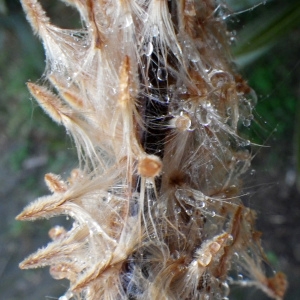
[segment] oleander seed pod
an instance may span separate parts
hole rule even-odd
[[[241,187],[241,175],[247,171],[252,161],[251,145],[239,135],[239,127],[250,125],[256,96],[245,80],[232,68],[228,47],[223,1],[207,0],[107,0],[63,0],[79,11],[83,26],[77,30],[63,29],[53,25],[37,0],[21,0],[29,22],[43,43],[46,55],[45,86],[28,83],[30,92],[49,116],[56,122],[64,126],[73,139],[78,151],[79,165],[65,182],[59,175],[47,174],[45,180],[52,194],[38,199],[29,205],[16,217],[20,220],[32,220],[66,214],[74,220],[72,228],[68,231],[58,225],[49,231],[52,242],[27,258],[20,265],[21,269],[50,266],[50,274],[57,279],[67,278],[71,284],[60,300],[77,299],[97,300],[102,299],[135,299],[146,300],[199,299],[204,300],[229,299],[229,284],[253,285],[261,289],[273,299],[283,299],[287,281],[282,273],[266,278],[262,265],[265,258],[260,243],[260,235],[254,228],[255,212],[244,206],[239,196]],[[234,274],[243,274],[245,279],[233,278]]]

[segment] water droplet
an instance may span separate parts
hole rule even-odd
[[[188,209],[184,211],[186,212],[186,214],[190,216],[193,214],[193,210],[192,209]]]
[[[239,279],[237,280],[243,280],[244,278],[242,274],[238,274],[237,278]]]
[[[67,292],[66,294],[58,298],[58,300],[68,300],[73,297],[73,293],[71,292]]]
[[[228,296],[230,291],[230,289],[228,284],[226,281],[221,284],[222,293],[224,296]],[[222,299],[224,299],[223,297]]]
[[[181,207],[177,206],[176,206],[174,210],[175,210],[175,214],[177,214],[181,213]]]
[[[171,258],[174,260],[178,260],[180,258],[180,254],[179,251],[176,250],[172,253]]]
[[[204,63],[204,69],[206,73],[210,73],[212,70],[212,66],[208,65],[210,64]]]
[[[210,124],[211,123],[211,119],[210,119],[207,111],[201,104],[200,106],[196,111],[196,117],[198,121],[199,121],[201,125],[206,126]]]
[[[216,253],[220,250],[221,246],[220,244],[216,242],[212,242],[209,246],[209,249],[211,253]]]
[[[163,96],[164,98],[166,103],[169,103],[170,101],[171,100],[169,95],[168,94]]]
[[[246,118],[246,119],[243,120],[243,124],[245,127],[249,127],[251,124],[251,120],[250,120]]]
[[[176,190],[175,195],[175,197],[180,201],[185,200],[186,196],[187,197],[185,192],[182,190]]]
[[[191,50],[189,54],[188,52],[188,59],[192,61],[193,62],[198,62],[200,59],[199,54],[195,51]]]
[[[204,208],[206,205],[204,201],[199,201],[197,206],[200,208]]]
[[[236,252],[234,252],[233,255],[233,259],[237,259],[238,261],[239,257],[239,254]]]
[[[179,116],[174,117],[171,121],[171,124],[180,131],[186,131],[190,129],[191,123],[191,119],[186,115],[182,114]]]
[[[151,239],[156,239],[156,235],[153,233],[154,234],[150,234],[149,237]]]
[[[234,239],[232,235],[230,235],[232,234],[228,235],[228,237],[226,241],[226,245],[229,246],[233,243]]]
[[[112,198],[112,193],[108,192],[107,195],[107,202],[110,202]]]
[[[128,12],[126,13],[125,13],[121,19],[120,23],[120,27],[122,28],[126,28],[130,26],[133,22],[131,14]]]
[[[198,259],[198,263],[205,267],[206,266],[211,262],[212,256],[210,252],[205,252],[200,254]]]
[[[254,108],[256,106],[258,99],[257,100],[257,95],[253,89],[251,89],[250,93],[249,93],[243,96],[247,99],[247,100],[251,108]]]
[[[233,78],[231,74],[227,72],[225,72],[221,70],[214,69],[209,73],[209,77],[213,86],[216,87],[220,88],[221,87],[225,84],[229,82],[233,81]]]
[[[158,68],[157,73],[157,77],[160,81],[164,81],[167,80],[168,76],[168,72],[167,72],[166,68]]]
[[[153,50],[153,44],[150,42],[148,42],[145,46],[144,44],[144,49],[143,49],[146,56],[150,56],[152,54]]]
[[[140,14],[140,17],[143,22],[146,23],[149,17],[148,13],[146,11],[142,11]]]
[[[159,29],[157,25],[155,23],[152,27],[151,32],[153,37],[157,37],[159,34]]]
[[[227,109],[227,114],[229,117],[232,113],[232,109],[233,108],[229,107]]]
[[[178,87],[178,93],[181,94],[186,94],[187,92],[187,87],[184,85],[180,85],[182,86]]]
[[[149,208],[150,207],[152,207],[154,203],[153,199],[149,198],[148,201]]]
[[[236,41],[236,37],[230,37],[229,42],[231,43],[229,44],[234,44]]]

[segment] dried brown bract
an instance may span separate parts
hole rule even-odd
[[[133,0],[129,1],[107,0],[63,0],[79,11],[83,24],[79,30],[61,29],[51,23],[37,0],[22,0],[22,5],[33,28],[44,44],[47,62],[45,77],[49,81],[47,87],[29,83],[28,87],[32,95],[55,122],[64,125],[77,147],[80,167],[73,171],[69,179],[64,182],[58,175],[46,174],[45,179],[52,195],[40,198],[24,209],[17,219],[32,220],[66,214],[74,219],[73,227],[69,231],[57,226],[48,232],[53,241],[23,261],[20,268],[32,268],[50,266],[51,275],[57,279],[68,278],[71,287],[59,300],[78,299],[150,299],[199,299],[203,300],[228,299],[230,284],[253,285],[263,290],[273,299],[282,299],[286,288],[285,276],[280,272],[272,278],[266,278],[262,264],[264,256],[260,243],[260,234],[254,230],[255,213],[244,205],[239,197],[241,186],[240,176],[249,168],[252,157],[250,143],[239,136],[238,127],[250,126],[256,95],[243,79],[232,68],[228,51],[228,37],[223,19],[224,5],[212,0]]]

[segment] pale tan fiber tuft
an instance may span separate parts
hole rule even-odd
[[[63,181],[61,179],[59,175],[56,175],[54,174],[49,173],[45,175],[45,181],[50,191],[54,193],[55,192],[62,193],[66,191],[68,187],[67,188],[67,184]]]
[[[45,110],[54,121],[60,124],[62,123],[62,115],[67,112],[67,107],[63,106],[61,102],[58,98],[57,96],[56,96],[44,87],[31,83],[27,83],[28,88],[33,96],[39,103],[41,107]]]

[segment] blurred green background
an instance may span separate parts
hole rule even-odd
[[[233,51],[236,64],[242,74],[257,93],[258,103],[255,113],[255,121],[245,133],[250,136],[253,142],[263,145],[263,147],[252,147],[256,157],[245,181],[245,192],[250,194],[243,198],[247,205],[258,211],[258,229],[263,232],[263,245],[273,266],[287,274],[290,284],[286,299],[291,300],[300,299],[300,287],[298,287],[300,275],[300,182],[299,178],[300,162],[300,109],[299,100],[300,58],[300,0],[279,1],[269,1],[265,4],[256,6],[261,1],[253,0],[227,0],[233,11],[228,12],[228,26],[232,31]],[[30,80],[34,82],[41,78],[44,68],[44,54],[39,40],[34,37],[30,28],[26,21],[18,0],[0,0],[0,151],[0,229],[0,298],[16,300],[57,299],[67,287],[68,282],[54,281],[48,274],[48,270],[20,271],[17,265],[23,258],[48,242],[47,231],[52,225],[66,220],[60,219],[30,223],[14,221],[14,218],[26,204],[37,197],[47,193],[43,178],[44,174],[48,172],[59,173],[67,176],[70,169],[76,165],[76,156],[73,146],[63,128],[56,125],[46,116],[31,98],[24,84]],[[69,27],[78,23],[78,14],[58,1],[42,0],[43,5],[56,24]],[[252,289],[244,291],[234,287],[231,299],[269,299],[259,292]]]

